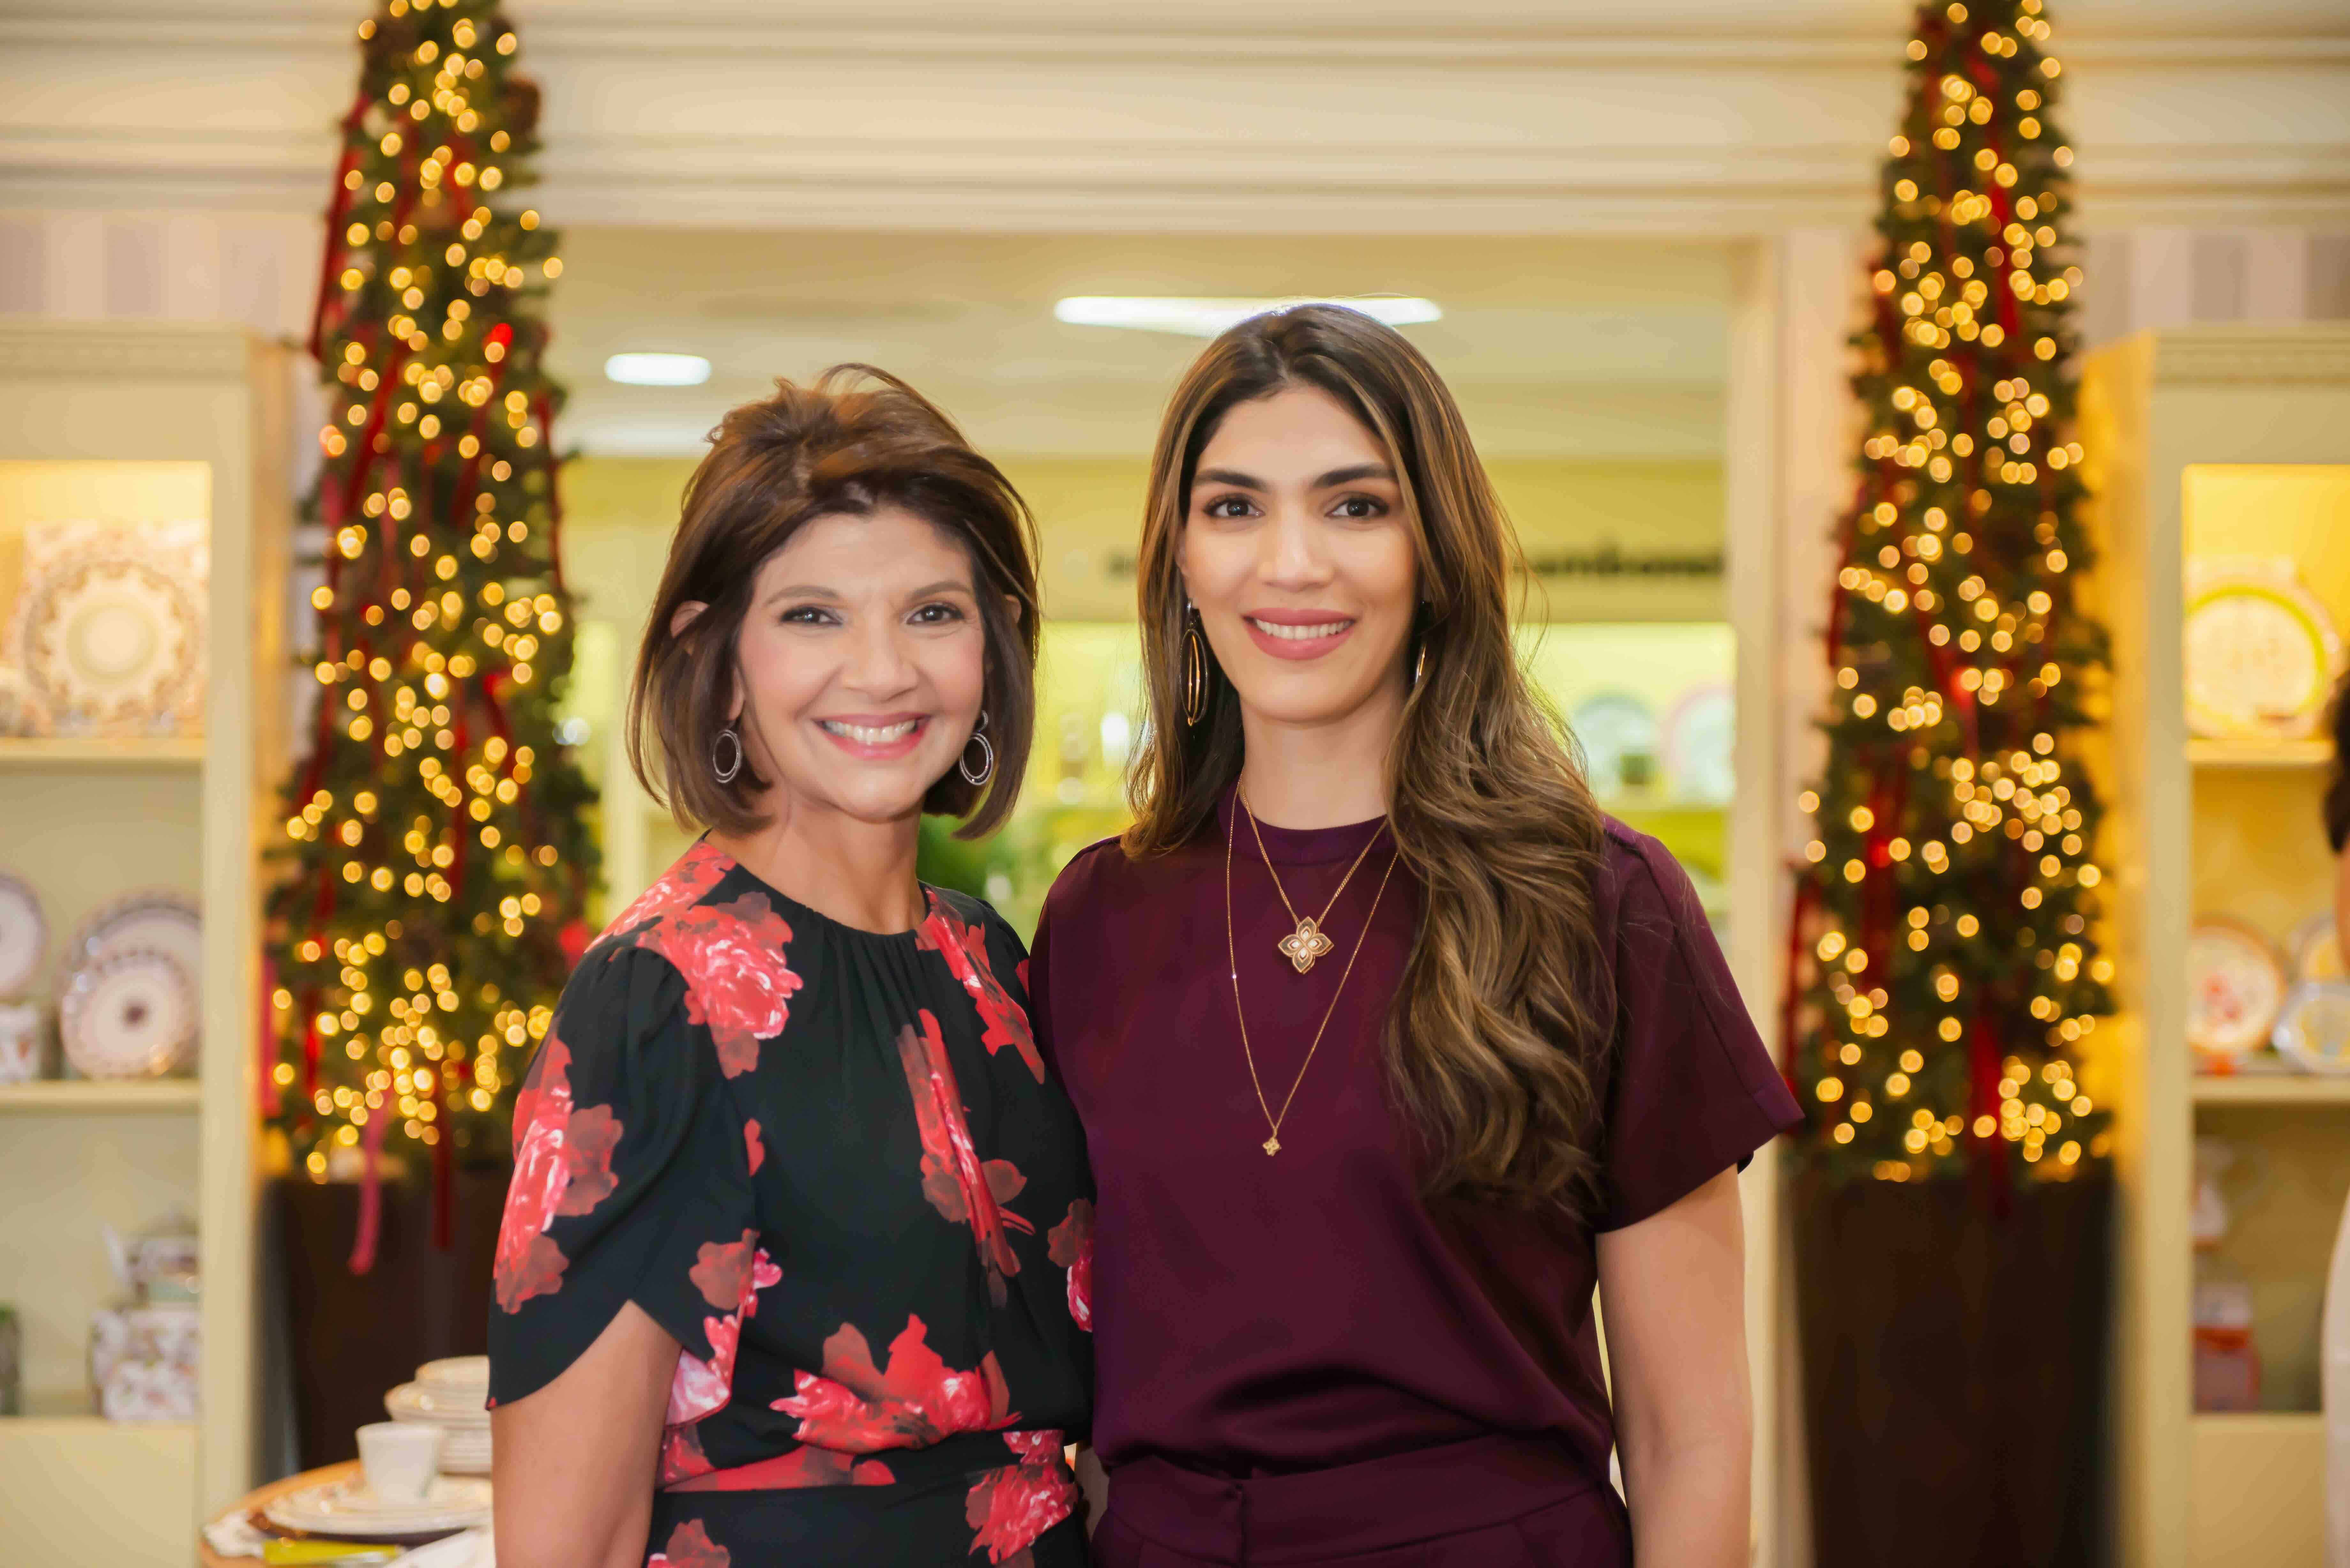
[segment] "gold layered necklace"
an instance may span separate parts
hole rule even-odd
[[[1334,944],[1323,928],[1329,913],[1379,836],[1376,831],[1351,865],[1317,917],[1301,917],[1290,900],[1267,852],[1255,816],[1246,805],[1236,784],[1234,792],[1238,811],[1246,815],[1264,865],[1294,924],[1294,929],[1279,940],[1277,947],[1300,975],[1309,972],[1315,961],[1333,950]],[[1232,839],[1228,832],[1228,860]]]
[[[1297,1074],[1277,1114],[1271,1106],[1264,1094],[1248,1035],[1237,977],[1236,942],[1232,915],[1231,883],[1232,844],[1236,830],[1238,814],[1245,808],[1234,788],[1234,811],[1227,820],[1227,849],[1224,871],[1224,902],[1227,929],[1228,957],[1237,1022],[1252,1085],[1269,1127],[1270,1136],[1261,1146],[1269,1158],[1279,1153],[1281,1147],[1279,1134],[1337,1004],[1374,919],[1385,888],[1400,857],[1399,851],[1390,857],[1361,931],[1342,972],[1338,985],[1315,1034]],[[1355,862],[1357,867],[1381,834],[1376,829]],[[1310,967],[1310,961],[1297,965],[1301,972]],[[1265,858],[1269,873],[1272,869],[1269,856]],[[1258,838],[1261,854],[1263,850],[1261,834]],[[1326,937],[1323,940],[1326,952],[1328,945]],[[1354,867],[1350,867],[1347,875],[1350,879]]]

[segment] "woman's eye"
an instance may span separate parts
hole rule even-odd
[[[931,625],[948,624],[962,619],[962,614],[958,607],[945,603],[936,603],[924,606],[915,611],[911,618],[918,624]]]
[[[1336,512],[1337,515],[1350,519],[1370,519],[1386,515],[1388,509],[1385,503],[1375,497],[1358,495],[1344,498],[1337,505]]]
[[[1238,495],[1226,495],[1211,500],[1202,505],[1202,514],[1210,517],[1228,519],[1244,517],[1249,514],[1249,504],[1245,497]]]
[[[817,607],[799,607],[784,611],[779,618],[784,624],[803,625],[821,625],[829,623],[832,618],[829,611]]]

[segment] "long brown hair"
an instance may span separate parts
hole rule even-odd
[[[974,838],[999,827],[1015,805],[1031,745],[1038,618],[1034,518],[1008,478],[971,447],[950,417],[896,376],[854,362],[829,368],[806,387],[779,379],[774,396],[730,410],[711,438],[712,447],[686,484],[680,521],[641,642],[629,699],[628,751],[636,777],[685,825],[745,834],[764,823],[754,801],[768,784],[747,762],[728,784],[717,781],[711,763],[736,671],[737,642],[759,566],[808,522],[826,514],[868,514],[885,504],[903,507],[955,537],[970,556],[987,655],[982,702],[994,763],[986,785],[972,785],[952,767],[929,789],[924,812],[968,817],[955,836]],[[683,628],[671,629],[681,607],[697,601],[707,607]]]
[[[1244,762],[1240,704],[1228,681],[1213,673],[1208,710],[1195,727],[1182,721],[1183,598],[1178,558],[1198,458],[1230,409],[1292,387],[1315,387],[1347,407],[1384,446],[1398,474],[1416,550],[1422,610],[1406,659],[1426,654],[1391,753],[1389,825],[1402,857],[1424,890],[1420,922],[1383,1039],[1389,1092],[1426,1147],[1423,1185],[1429,1196],[1484,1199],[1588,1216],[1598,1205],[1595,1068],[1612,1040],[1614,997],[1595,928],[1593,888],[1605,825],[1555,716],[1525,680],[1511,637],[1509,596],[1523,558],[1452,398],[1431,367],[1402,336],[1358,311],[1308,305],[1249,319],[1218,337],[1186,375],[1165,413],[1153,460],[1139,571],[1143,665],[1153,722],[1128,783],[1137,820],[1123,841],[1133,857],[1171,851],[1205,828]]]

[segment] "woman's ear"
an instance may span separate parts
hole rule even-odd
[[[688,601],[680,605],[672,616],[669,628],[672,638],[681,637],[709,607],[707,603],[700,601]]]
[[[1024,613],[1021,602],[1015,595],[1008,594],[1002,596],[1011,620],[1015,627],[1024,620]]]

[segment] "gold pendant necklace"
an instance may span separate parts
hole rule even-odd
[[[1252,1085],[1271,1132],[1261,1147],[1269,1158],[1277,1155],[1281,1147],[1279,1134],[1342,994],[1375,917],[1388,882],[1400,857],[1399,851],[1392,855],[1382,877],[1362,929],[1341,974],[1340,981],[1278,1115],[1273,1110],[1265,1097],[1250,1044],[1238,985],[1236,949],[1231,895],[1232,848],[1236,823],[1227,820],[1227,850],[1224,871],[1224,902],[1227,928],[1228,959],[1238,1026]],[[1235,810],[1244,810],[1235,788]],[[1299,965],[1301,972],[1311,964]]]
[[[1294,929],[1279,940],[1277,947],[1300,975],[1309,972],[1316,961],[1332,951],[1335,945],[1323,929],[1323,923],[1381,833],[1376,829],[1349,867],[1318,917],[1301,917],[1289,899],[1266,850],[1257,821],[1236,784],[1233,794],[1239,811],[1247,815],[1260,855],[1282,900],[1294,923]],[[1228,860],[1232,836],[1228,830]]]

